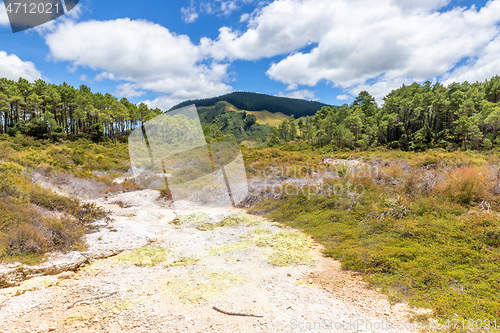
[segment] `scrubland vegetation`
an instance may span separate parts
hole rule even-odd
[[[128,149],[126,144],[95,144],[84,139],[73,142],[63,142],[54,144],[49,141],[37,140],[28,136],[18,135],[14,137],[1,135],[0,142],[0,260],[4,262],[19,261],[30,263],[39,262],[47,251],[59,250],[64,251],[84,248],[81,237],[89,228],[93,220],[106,216],[104,211],[92,204],[82,203],[77,199],[59,195],[32,182],[30,177],[34,173],[40,173],[46,176],[56,178],[69,174],[107,184],[109,193],[138,187],[129,181],[119,185],[113,184],[113,177],[128,170]]]
[[[255,213],[260,213],[310,234],[326,247],[326,253],[341,261],[344,268],[363,272],[368,281],[390,295],[394,301],[405,300],[416,306],[431,308],[437,318],[465,318],[500,319],[500,182],[499,157],[498,153],[450,152],[432,150],[425,153],[411,153],[398,151],[360,152],[333,154],[330,158],[355,159],[364,162],[359,167],[333,166],[334,173],[323,180],[323,188],[357,189],[338,191],[323,191],[318,195],[307,195],[316,191],[305,192],[283,191],[281,198],[263,200],[250,210]],[[246,151],[247,163],[252,164],[256,174],[265,169],[271,172],[273,166],[287,165],[288,175],[283,174],[279,177],[293,177],[291,170],[301,168],[309,171],[311,178],[322,166],[319,161],[325,155],[303,154],[272,149]]]

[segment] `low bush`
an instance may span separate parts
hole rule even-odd
[[[86,225],[80,221],[73,217],[46,217],[31,205],[20,205],[2,201],[0,204],[0,227],[2,231],[0,234],[0,259],[7,262],[17,260],[32,263],[33,255],[41,255],[46,252],[55,250],[66,251],[73,249],[81,249],[83,245],[81,237],[86,230]]]
[[[7,262],[17,260],[30,263],[38,262],[44,253],[55,250],[62,251],[82,248],[83,244],[81,237],[89,228],[92,221],[105,217],[106,213],[101,209],[93,204],[81,203],[76,199],[59,195],[49,190],[32,183],[25,173],[25,168],[14,162],[1,162],[0,167],[0,260]]]
[[[450,172],[439,186],[439,192],[454,202],[467,205],[480,203],[482,201],[490,200],[490,191],[488,184],[487,170],[485,168],[473,167],[461,167]]]

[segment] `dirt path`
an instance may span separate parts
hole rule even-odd
[[[175,207],[161,207],[153,190],[120,194],[97,202],[112,212],[113,222],[87,237],[91,250],[107,250],[113,252],[118,245],[127,250],[116,256],[96,261],[76,272],[36,278],[26,281],[19,286],[0,290],[0,332],[252,332],[292,332],[312,328],[306,331],[384,331],[369,328],[369,321],[375,329],[380,322],[406,322],[408,314],[416,312],[401,304],[391,306],[385,297],[368,288],[357,274],[342,271],[338,262],[322,256],[321,248],[296,231],[234,209],[192,207],[186,203],[177,203]],[[221,312],[243,314],[255,316],[233,316]]]

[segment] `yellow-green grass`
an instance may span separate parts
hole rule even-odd
[[[76,141],[51,142],[50,140],[38,140],[28,136],[20,135],[13,137],[4,134],[0,136],[0,161],[7,161],[14,162],[24,167],[46,173],[64,172],[74,174],[78,177],[93,178],[100,178],[94,175],[95,171],[103,172],[113,176],[119,175],[127,171],[130,167],[128,144],[119,142],[114,143],[110,142],[105,142],[97,144],[84,139],[80,139]]]
[[[257,123],[262,124],[267,124],[273,127],[278,127],[284,120],[288,120],[290,117],[280,112],[274,113],[270,112],[266,110],[258,111],[252,111],[240,110],[235,108],[236,109],[230,111],[234,111],[242,113],[245,112],[248,114],[256,115]],[[295,120],[298,121],[300,118],[299,118]],[[302,118],[305,119],[303,116]]]

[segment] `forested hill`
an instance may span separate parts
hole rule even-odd
[[[266,110],[273,113],[277,113],[280,112],[288,116],[292,115],[296,118],[313,115],[324,106],[329,106],[326,104],[314,101],[309,101],[298,99],[283,97],[279,97],[256,93],[244,92],[234,92],[221,96],[212,98],[192,100],[188,100],[173,107],[171,110],[194,104],[198,107],[206,107],[211,106],[220,101],[225,101],[242,110],[253,111],[261,111]]]

